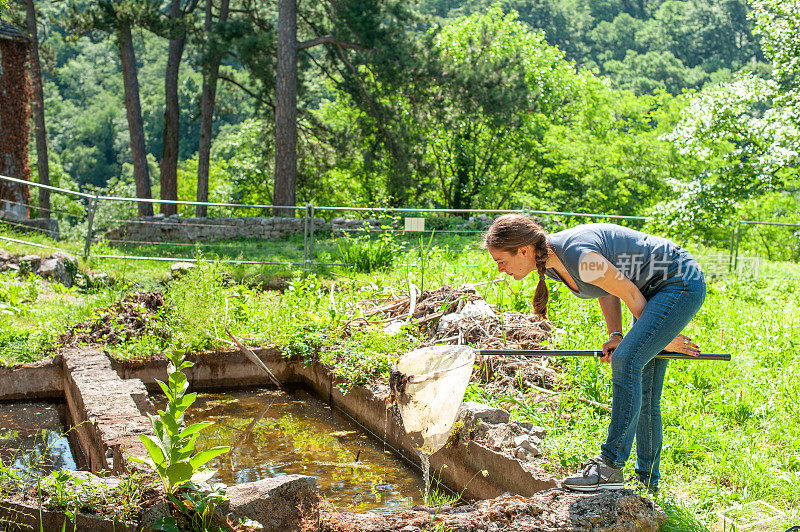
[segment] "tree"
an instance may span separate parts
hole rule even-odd
[[[199,0],[189,0],[183,7],[181,0],[171,0],[170,9],[166,26],[169,39],[167,64],[164,81],[165,89],[165,102],[162,158],[160,167],[161,195],[161,200],[177,200],[177,177],[179,150],[180,107],[178,95],[178,81],[180,66],[186,42],[186,18],[197,6]],[[177,205],[173,203],[161,203],[161,212],[166,216],[177,214]],[[210,4],[212,0],[206,0]]]
[[[197,202],[208,202],[209,186],[210,156],[212,129],[221,55],[218,44],[215,38],[220,32],[214,28],[213,15],[213,0],[206,0],[205,8],[204,33],[207,44],[207,48],[203,64],[203,84],[201,98],[201,125],[198,151]],[[229,0],[221,0],[217,24],[220,28],[227,22],[229,13]],[[203,205],[196,205],[196,213],[197,217],[205,217],[207,213],[207,207]]]
[[[397,74],[398,66],[404,64],[403,51],[407,49],[405,42],[408,38],[406,24],[412,17],[402,3],[395,0],[345,0],[312,6],[299,16],[309,37],[301,42],[297,41],[298,17],[296,0],[279,0],[278,43],[275,94],[275,175],[273,201],[276,206],[294,205],[296,201],[297,171],[297,54],[302,51],[332,81],[349,92],[356,102],[374,112],[380,112],[374,102],[365,91],[364,78],[387,79]],[[310,49],[325,44],[325,54],[321,57],[312,56]],[[277,207],[276,214],[289,215],[294,211]],[[350,58],[347,52],[354,52],[355,56]]]
[[[425,127],[429,141],[428,153],[445,207],[460,209],[472,208],[478,202],[496,207],[507,206],[513,192],[541,162],[541,142],[548,127],[554,121],[557,108],[572,97],[572,86],[577,78],[560,51],[546,44],[541,34],[531,32],[515,13],[504,15],[498,7],[493,7],[485,14],[475,14],[443,27],[434,40],[441,69],[429,91],[425,110],[430,119]]]
[[[297,160],[297,54],[298,50],[297,35],[297,0],[279,0],[276,83],[275,92],[275,171],[273,201],[276,206],[291,206],[296,204]],[[285,216],[294,216],[294,210],[276,208],[276,215]]]
[[[39,59],[39,50],[38,31],[36,17],[36,12],[33,0],[25,0],[27,29],[29,35],[31,39],[30,70],[30,79],[32,87],[32,107],[34,121],[37,155],[37,168],[39,176],[39,184],[50,185],[46,127],[44,109],[44,98],[42,84],[41,67]],[[39,190],[39,216],[43,218],[50,218],[50,197],[49,190],[43,188]]]
[[[701,161],[703,169],[688,180],[673,183],[679,197],[658,207],[668,218],[681,223],[691,224],[704,218],[712,224],[723,224],[726,218],[744,200],[762,195],[782,186],[790,175],[800,156],[800,129],[793,123],[791,109],[774,104],[779,88],[773,80],[765,80],[749,74],[742,74],[736,81],[708,87],[691,98],[676,127],[666,138],[675,144],[681,155]]]
[[[754,16],[757,21],[757,30],[762,36],[765,50],[772,60],[777,84],[780,92],[778,98],[779,103],[788,107],[792,119],[796,125],[800,126],[800,0],[755,0],[753,4],[754,8]]]
[[[151,199],[151,188],[142,117],[136,59],[131,30],[135,24],[151,25],[158,12],[153,0],[142,2],[131,0],[116,2],[112,0],[100,0],[87,6],[74,3],[70,5],[68,23],[77,31],[84,34],[97,32],[114,34],[119,51],[124,85],[124,96],[130,139],[131,153],[137,197],[141,199]],[[140,216],[153,216],[152,202],[138,202],[138,212]]]

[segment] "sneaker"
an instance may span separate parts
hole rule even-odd
[[[573,491],[590,492],[594,492],[599,490],[620,489],[624,487],[624,479],[622,469],[608,465],[600,456],[582,464],[580,471],[574,475],[565,478],[562,482],[562,487]]]

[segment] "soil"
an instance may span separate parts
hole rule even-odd
[[[418,532],[424,530],[450,530],[462,532],[595,532],[626,532],[658,530],[667,517],[661,510],[650,501],[639,496],[632,490],[607,491],[594,494],[577,494],[558,489],[551,489],[527,498],[514,495],[507,495],[473,504],[453,508],[446,506],[415,506],[408,510],[378,514],[358,514],[327,511],[324,515],[321,530],[325,532]]]
[[[133,293],[103,309],[96,319],[79,323],[71,327],[59,337],[59,343],[66,347],[101,344],[106,345],[116,345],[136,337],[148,335],[167,340],[170,336],[169,323],[169,308],[162,293],[150,291]]]

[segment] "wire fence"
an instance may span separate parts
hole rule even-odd
[[[31,219],[14,218],[8,215],[8,207],[0,204],[0,217],[5,227],[15,233],[13,237],[0,234],[0,240],[59,250],[61,241],[80,242],[84,257],[107,259],[189,262],[210,259],[236,264],[285,266],[291,268],[345,265],[348,248],[356,242],[376,242],[388,235],[395,241],[411,245],[435,245],[461,249],[479,246],[481,235],[497,215],[511,212],[527,214],[539,220],[548,231],[555,232],[582,223],[608,221],[636,229],[658,234],[649,217],[523,209],[509,210],[360,207],[312,205],[277,207],[272,205],[142,199],[91,194],[0,176],[0,180],[32,188],[29,204],[2,201],[18,211],[20,207],[28,211]],[[741,220],[733,223],[723,236],[699,237],[693,233],[670,235],[671,239],[694,253],[707,275],[800,278],[800,223]],[[138,204],[144,202],[157,206],[166,202],[177,205],[180,216],[137,217]],[[51,193],[51,220],[36,219],[38,191],[46,189]],[[210,217],[191,216],[197,204],[207,206]],[[33,242],[17,233],[35,233],[47,237],[46,241]],[[292,216],[271,216],[277,208],[291,212]]]

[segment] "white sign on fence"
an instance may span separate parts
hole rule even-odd
[[[421,218],[405,217],[404,220],[405,223],[404,228],[406,232],[425,232],[425,218]]]

